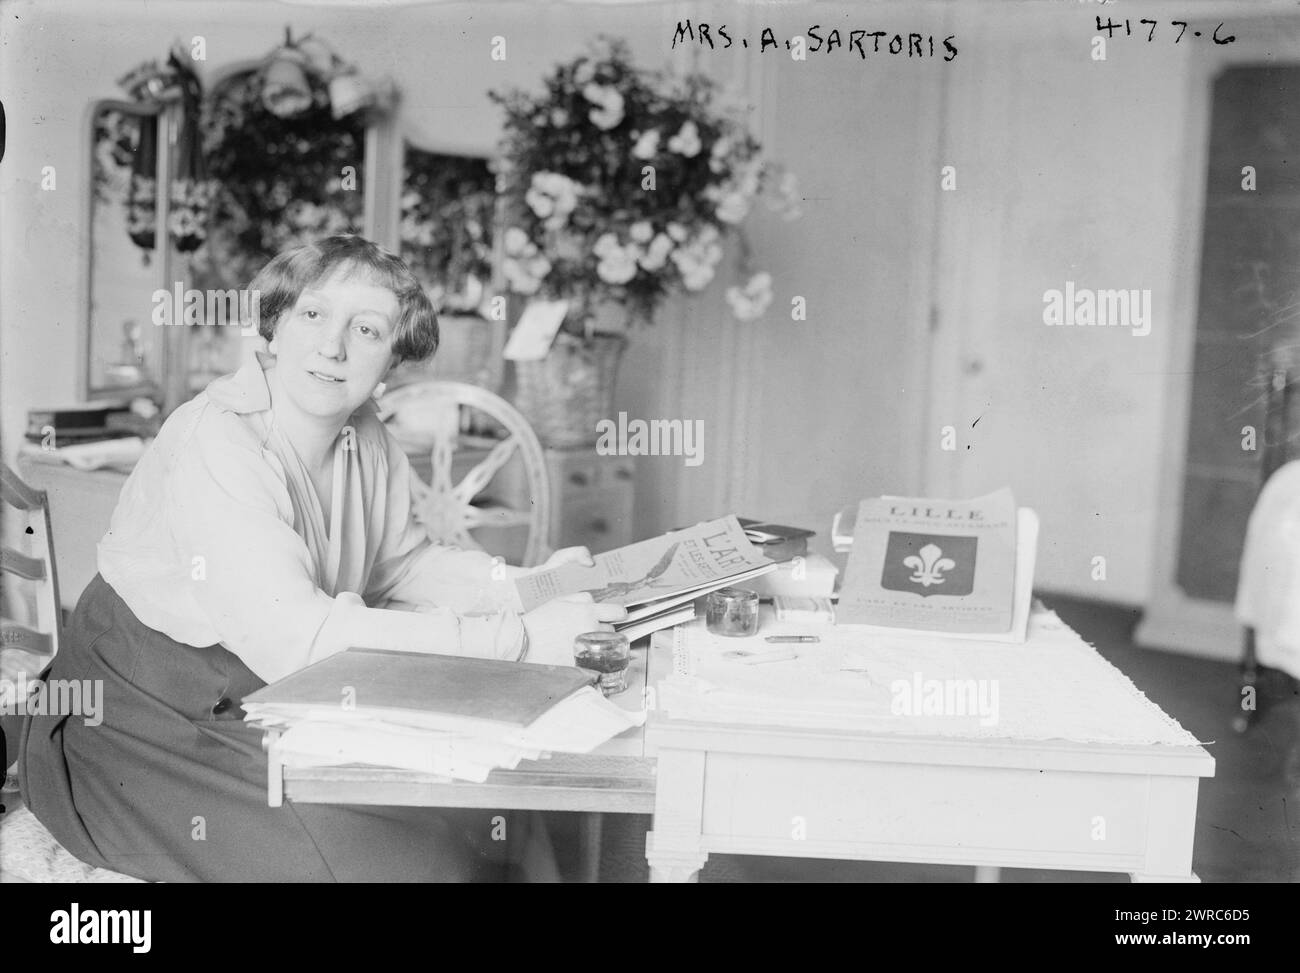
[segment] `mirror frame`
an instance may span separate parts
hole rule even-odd
[[[81,384],[86,401],[101,399],[128,399],[149,394],[164,395],[169,364],[166,332],[158,347],[160,354],[156,368],[158,383],[139,383],[129,386],[95,386],[92,374],[94,263],[97,245],[94,233],[95,197],[95,132],[97,119],[104,111],[117,111],[124,114],[153,118],[158,126],[158,154],[155,178],[159,187],[168,184],[163,177],[170,169],[171,157],[170,121],[166,105],[154,104],[116,99],[100,99],[90,105],[86,124],[88,169],[86,175],[83,217],[85,229],[85,257],[81,265],[82,302],[82,335],[79,344]],[[155,205],[154,250],[158,286],[165,289],[170,266],[170,254],[160,247],[166,240],[167,194],[159,193]]]
[[[127,399],[151,393],[160,397],[164,418],[190,397],[187,388],[188,328],[166,328],[161,346],[160,380],[156,389],[146,384],[129,387],[97,387],[92,383],[91,360],[94,241],[94,135],[96,118],[103,110],[118,110],[128,114],[156,116],[159,124],[157,185],[170,187],[180,106],[113,99],[100,99],[90,103],[86,125],[86,152],[90,162],[84,184],[84,255],[80,266],[81,293],[80,383],[83,399]],[[381,243],[398,235],[397,209],[400,205],[401,142],[394,146],[396,129],[395,112],[372,113],[366,118],[363,164],[363,234]],[[170,290],[175,255],[166,229],[170,192],[159,192],[155,213],[155,252],[159,289]],[[252,58],[225,63],[204,80],[204,96],[234,76],[260,68],[265,58]],[[394,156],[397,160],[398,180],[391,179]]]

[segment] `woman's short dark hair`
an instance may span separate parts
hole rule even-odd
[[[258,331],[263,338],[271,340],[281,316],[295,306],[303,290],[326,279],[339,267],[351,268],[362,273],[375,283],[391,290],[397,298],[399,309],[393,340],[393,351],[399,361],[422,361],[433,355],[439,343],[439,327],[433,307],[423,289],[405,262],[399,257],[358,235],[335,235],[283,251],[270,260],[248,285],[259,303]]]

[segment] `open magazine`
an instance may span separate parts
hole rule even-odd
[[[557,596],[588,591],[596,602],[621,605],[629,611],[627,620],[614,626],[634,638],[690,618],[690,604],[706,593],[768,573],[778,564],[761,553],[749,540],[736,517],[730,515],[594,556],[594,567],[570,564],[530,574],[515,581],[526,612]]]

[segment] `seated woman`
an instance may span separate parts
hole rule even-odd
[[[230,881],[429,880],[481,877],[490,824],[488,813],[311,805],[268,808],[261,731],[242,722],[241,700],[264,685],[352,645],[571,665],[573,637],[624,617],[622,608],[594,605],[587,595],[557,599],[522,616],[509,606],[514,567],[502,579],[489,555],[433,545],[411,515],[408,460],[377,417],[371,394],[397,363],[430,357],[439,340],[435,315],[418,282],[400,259],[357,236],[337,236],[275,256],[250,285],[260,308],[259,329],[272,354],[215,381],[168,419],[126,483],[98,556],[99,573],[79,600],[48,678],[103,681],[103,723],[92,727],[75,717],[35,716],[24,725],[21,772],[29,807],[66,848],[84,861],[144,879]],[[547,565],[591,558],[585,548],[558,551]]]

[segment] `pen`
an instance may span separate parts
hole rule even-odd
[[[725,660],[753,665],[793,660],[797,658],[797,653],[792,649],[774,649],[763,651],[739,650],[724,652],[722,656]]]
[[[769,643],[816,643],[820,642],[819,636],[813,635],[775,635],[765,637],[765,641]]]

